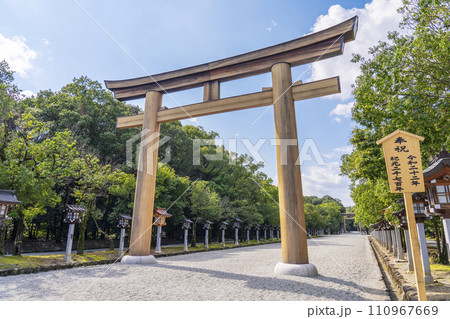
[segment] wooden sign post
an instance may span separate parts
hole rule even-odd
[[[403,193],[411,246],[412,252],[412,256],[419,300],[422,301],[427,301],[424,279],[424,273],[420,250],[416,223],[412,198],[412,192],[425,192],[423,177],[422,165],[419,140],[423,142],[424,138],[401,130],[396,131],[377,141],[377,144],[382,144],[386,165],[389,180],[390,190],[393,193]]]
[[[308,262],[307,239],[300,170],[297,132],[294,103],[296,101],[340,93],[339,77],[335,77],[309,83],[292,82],[291,68],[300,65],[334,57],[343,54],[344,44],[355,39],[359,18],[357,16],[324,30],[273,46],[224,59],[187,68],[139,78],[115,81],[105,81],[106,87],[114,92],[116,98],[123,101],[146,97],[145,110],[142,114],[118,118],[117,128],[142,127],[146,136],[142,136],[140,155],[133,216],[129,254],[121,260],[125,263],[150,263],[155,261],[150,254],[150,247],[158,145],[158,138],[149,138],[157,135],[161,123],[270,105],[274,105],[279,197],[282,244],[282,262],[275,267],[275,273],[305,276],[317,275],[317,268]],[[269,72],[272,73],[273,88],[265,88],[261,91],[227,98],[220,98],[220,83]],[[168,109],[161,106],[162,94],[180,91],[198,87],[204,87],[203,102]],[[297,141],[296,145],[286,146],[285,139]],[[143,143],[150,139],[152,143]]]

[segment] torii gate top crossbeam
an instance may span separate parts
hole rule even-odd
[[[358,23],[358,17],[356,16],[348,20],[324,30],[304,36],[300,38],[273,46],[224,59],[191,67],[144,77],[114,81],[105,81],[106,87],[114,92],[116,98],[121,101],[144,98],[147,91],[153,90],[163,93],[169,93],[202,86],[215,81],[223,82],[269,72],[272,65],[279,62],[288,62],[292,67],[328,58],[342,54],[344,43],[355,39]]]

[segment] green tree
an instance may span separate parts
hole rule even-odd
[[[354,88],[355,104],[352,110],[352,117],[358,125],[353,131],[351,140],[354,150],[351,154],[343,156],[342,173],[348,176],[352,182],[352,197],[355,203],[356,222],[363,222],[366,226],[375,221],[382,214],[381,210],[394,202],[398,196],[388,194],[387,179],[382,149],[374,142],[399,128],[426,138],[421,145],[422,158],[427,159],[433,156],[443,147],[449,147],[450,136],[448,132],[450,128],[449,82],[450,74],[450,6],[447,1],[433,0],[421,0],[419,1],[404,1],[404,5],[400,11],[404,18],[401,26],[404,30],[403,34],[393,32],[389,33],[389,42],[382,42],[370,49],[371,58],[366,60],[357,55],[352,61],[361,64],[361,74],[357,79]]]
[[[191,216],[193,220],[193,229],[192,246],[195,247],[196,245],[196,229],[197,223],[201,220],[209,220],[213,222],[219,220],[222,216],[223,211],[221,205],[220,197],[217,193],[211,190],[206,181],[197,181],[193,183],[190,192],[190,204]]]
[[[323,216],[319,213],[317,209],[314,205],[308,203],[304,205],[306,229],[309,235],[314,235],[315,232],[324,228],[325,224],[325,220]]]
[[[82,217],[79,230],[79,235],[77,249],[77,254],[84,254],[84,248],[85,236],[88,220],[90,217],[94,222],[96,227],[110,242],[110,249],[113,250],[114,246],[113,238],[103,229],[99,225],[98,220],[102,218],[105,212],[98,209],[96,205],[96,202],[99,197],[106,197],[113,181],[117,181],[118,179],[114,177],[115,172],[111,170],[110,165],[101,165],[100,160],[92,155],[87,155],[83,158],[79,158],[76,165],[79,178],[76,184],[73,195],[76,199],[77,203],[85,206],[86,212]]]
[[[167,208],[172,217],[167,220],[167,225],[164,230],[173,234],[179,229],[179,225],[185,217],[185,212],[186,208],[189,204],[189,198],[190,194],[188,191],[191,183],[188,177],[182,177],[177,175],[174,170],[167,164],[163,165],[159,163],[157,171],[156,185],[155,206]]]
[[[317,210],[323,218],[323,228],[328,229],[332,233],[336,233],[340,231],[342,218],[341,216],[342,210],[342,206],[338,204],[338,203],[334,201],[330,202],[325,202],[316,206]]]
[[[34,116],[41,121],[49,123],[50,134],[60,131],[69,130],[77,141],[79,151],[84,154],[88,153],[97,156],[103,164],[110,164],[114,166],[125,163],[125,148],[127,140],[139,133],[139,129],[116,130],[116,117],[137,114],[139,110],[138,107],[128,105],[115,99],[110,92],[102,88],[101,84],[86,77],[74,78],[72,83],[65,86],[58,92],[44,91],[39,92],[36,98],[24,100],[30,110],[33,110]]]

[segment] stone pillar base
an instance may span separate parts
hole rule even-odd
[[[126,255],[121,259],[121,263],[126,264],[152,264],[156,263],[156,260],[154,256],[153,255],[143,256],[134,256]]]
[[[318,275],[318,273],[317,269],[315,265],[309,263],[307,264],[290,264],[279,262],[281,263],[276,264],[275,269],[275,274],[280,275],[288,275],[306,277],[314,277]]]
[[[424,281],[426,285],[429,284],[433,284],[434,282],[434,281],[433,277],[429,275],[425,275],[424,277]]]
[[[401,259],[396,259],[395,262],[398,263],[405,263],[409,261],[402,259]]]

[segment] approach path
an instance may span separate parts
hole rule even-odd
[[[310,259],[317,267],[320,275],[314,278],[307,278],[288,276],[279,276],[274,274],[274,265],[281,260],[281,245],[277,244],[249,247],[159,258],[157,265],[128,265],[116,264],[106,271],[111,265],[95,266],[0,278],[0,300],[300,300],[388,300],[389,297],[374,256],[366,236],[357,234],[343,234],[308,240]]]

